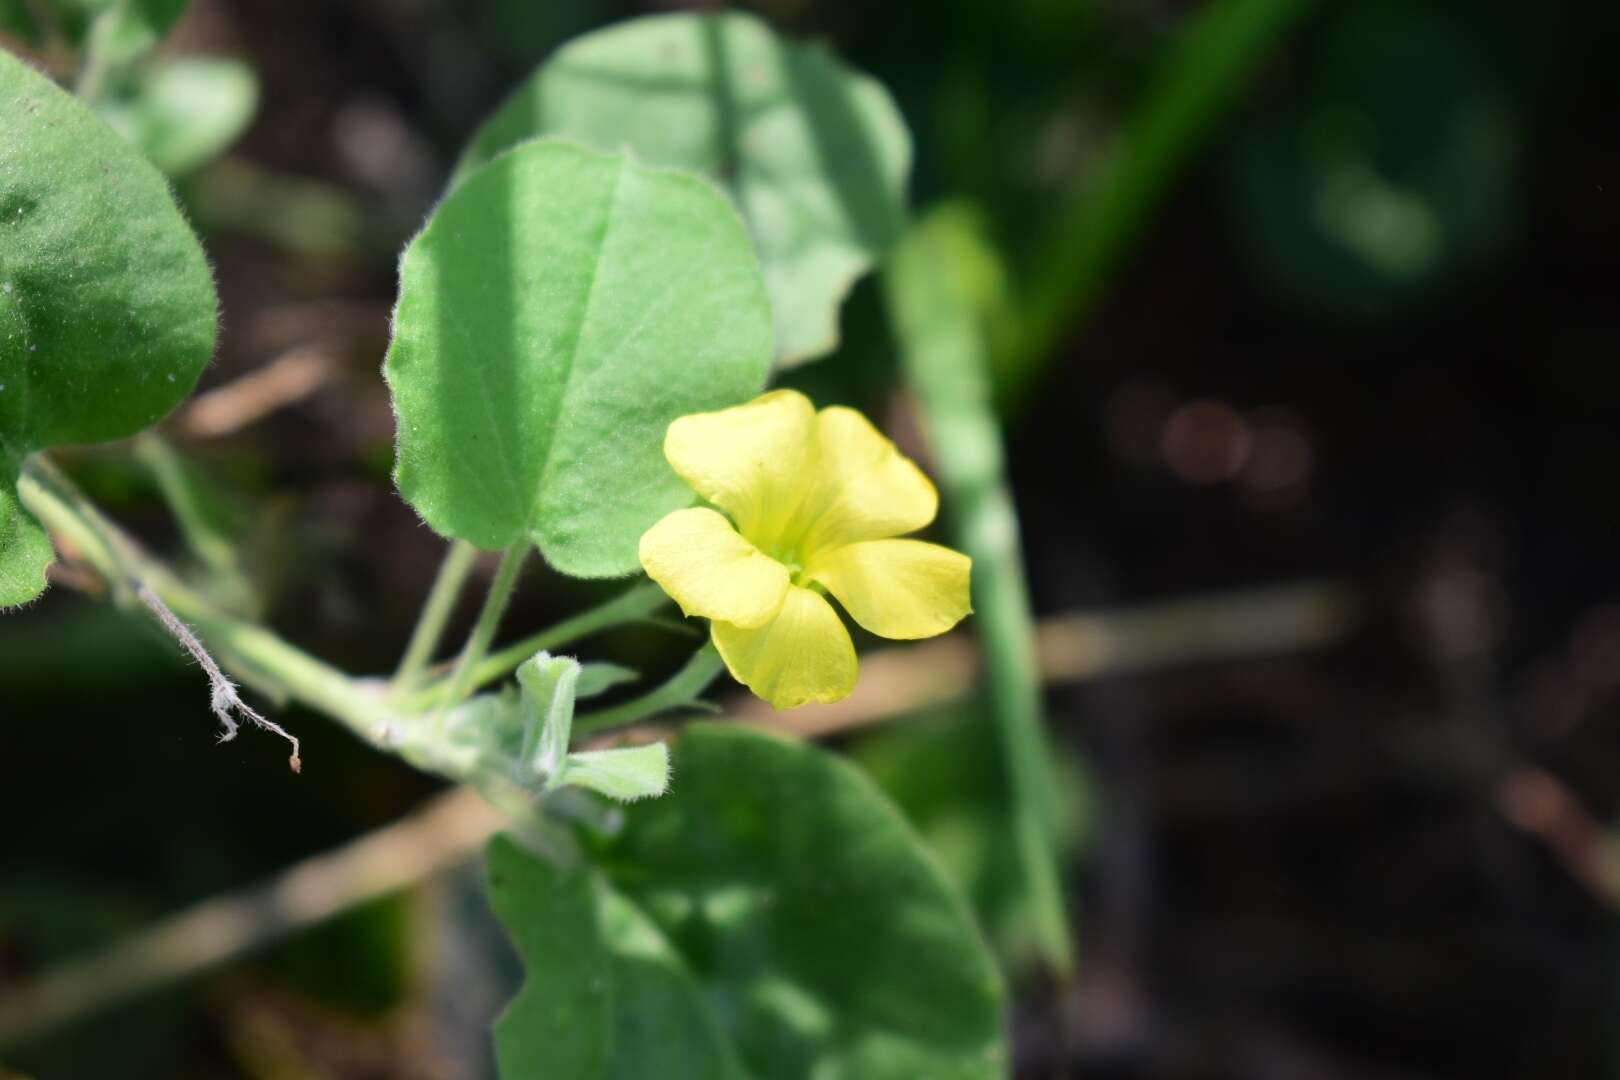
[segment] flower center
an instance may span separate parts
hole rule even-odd
[[[804,567],[801,561],[800,553],[796,549],[772,553],[772,557],[788,569],[793,586],[802,586],[806,584],[803,578]]]

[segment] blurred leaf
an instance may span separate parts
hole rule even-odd
[[[237,157],[226,157],[185,178],[184,193],[187,208],[206,234],[231,229],[258,236],[291,252],[308,256],[312,262],[323,262],[396,252],[402,237],[396,237],[391,223],[377,214],[375,208],[344,187],[268,171]]]
[[[590,662],[582,665],[575,691],[576,700],[597,696],[615,687],[639,681],[640,674],[633,669],[609,662]]]
[[[606,1077],[667,1077],[739,1080],[746,1074],[738,1067],[699,984],[654,924],[589,871],[566,872],[523,851],[507,839],[496,839],[487,852],[491,902],[525,960],[529,975],[522,990],[496,1023],[495,1034],[500,1074],[506,1080],[601,1080]]]
[[[258,102],[258,82],[251,68],[239,61],[226,59],[187,59],[157,65],[142,73],[125,94],[98,106],[103,116],[163,171],[172,176],[184,175],[218,156],[238,138],[251,121]]]
[[[1349,8],[1312,42],[1311,84],[1295,101],[1254,121],[1242,133],[1227,161],[1229,205],[1259,278],[1284,302],[1324,315],[1361,321],[1386,321],[1453,292],[1489,267],[1518,227],[1518,166],[1525,136],[1521,111],[1470,20],[1421,5],[1383,3]]]
[[[526,138],[542,134],[571,136],[607,149],[630,148],[645,161],[697,170],[723,183],[742,212],[759,252],[774,312],[777,360],[782,364],[811,359],[837,347],[838,307],[851,286],[895,240],[903,224],[911,142],[901,117],[881,84],[844,66],[826,47],[787,42],[751,14],[677,14],[635,20],[574,40],[542,65],[477,132],[464,155],[459,177]]]
[[[727,1035],[752,1075],[761,1078],[859,1077],[863,1080],[902,1080],[1001,1077],[1008,1067],[1001,1021],[1002,989],[992,960],[960,899],[887,799],[859,772],[825,750],[734,727],[699,723],[688,728],[676,748],[674,790],[667,796],[629,811],[627,828],[601,851],[600,863],[616,890],[658,926],[704,986]]]
[[[1038,938],[1026,891],[1021,886],[1022,872],[1016,845],[1008,841],[1015,833],[1014,814],[991,719],[983,700],[972,700],[909,717],[857,742],[851,754],[902,809],[961,890],[968,897],[1009,972],[1025,969],[1038,959]],[[1057,843],[1062,865],[1068,865],[1089,835],[1090,785],[1075,761],[1064,756],[1056,761]]]
[[[50,549],[38,527],[17,503],[14,485],[17,468],[27,452],[63,443],[103,441],[128,436],[154,423],[188,394],[213,351],[217,306],[210,271],[199,245],[174,204],[165,181],[132,147],[72,97],[10,54],[0,55],[0,166],[0,440],[0,605],[20,603],[42,590]]]
[[[662,458],[663,431],[678,416],[733,404],[757,392],[770,359],[769,309],[752,252],[738,218],[711,187],[694,177],[558,141],[539,140],[520,147],[472,175],[441,204],[402,258],[399,301],[385,370],[400,420],[396,479],[402,494],[437,531],[493,551],[530,538],[555,568],[578,577],[612,576],[636,570],[638,537],[660,516],[689,502],[692,495]]]

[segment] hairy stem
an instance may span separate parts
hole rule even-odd
[[[121,5],[115,5],[94,18],[89,30],[83,60],[73,87],[74,93],[88,105],[93,106],[101,97],[112,68],[111,49],[119,18],[122,14]]]
[[[450,545],[439,568],[393,681],[396,691],[410,691],[420,682],[427,666],[440,643],[444,630],[478,554],[477,549],[464,541],[457,540]]]
[[[669,602],[668,597],[657,584],[647,582],[632,587],[602,604],[491,653],[473,669],[469,692],[506,676],[540,650],[551,651],[612,627],[645,619]],[[445,699],[453,678],[446,678],[401,700],[402,706],[415,711],[430,708]]]
[[[630,725],[672,709],[697,706],[697,697],[724,668],[724,663],[712,641],[705,643],[669,680],[648,693],[619,705],[589,713],[576,718],[572,732],[576,738]]]
[[[235,542],[209,519],[199,486],[172,445],[152,429],[136,437],[133,444],[134,456],[150,473],[186,544],[217,581],[218,588],[210,591],[224,594],[220,597],[245,614],[258,614],[258,603],[251,584],[242,571]]]
[[[447,695],[437,703],[441,711],[461,702],[471,691],[476,669],[485,656],[507,608],[531,544],[525,537],[509,547],[504,554],[473,629],[462,651]]]
[[[26,462],[18,486],[23,503],[45,526],[71,544],[78,554],[110,583],[114,600],[126,608],[141,604],[138,591],[144,586],[179,620],[184,620],[201,640],[208,642],[221,667],[261,692],[279,700],[294,700],[329,715],[365,742],[390,749],[391,733],[403,721],[370,687],[285,642],[270,631],[220,611],[211,601],[177,579],[168,569],[144,553],[136,543],[99,512],[46,457],[37,454]],[[439,770],[429,761],[413,761],[421,767]]]

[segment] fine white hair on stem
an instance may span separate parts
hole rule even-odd
[[[240,697],[236,686],[220,667],[191,629],[144,583],[139,583],[136,590],[137,596],[150,612],[203,669],[209,681],[211,690],[210,707],[225,729],[218,741],[225,742],[234,739],[240,726],[232,712],[248,721],[287,740],[292,748],[289,765],[295,773],[301,772],[300,744],[298,739],[282,727],[251,708]]]

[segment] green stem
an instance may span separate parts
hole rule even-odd
[[[598,606],[489,654],[473,671],[469,690],[475,690],[503,677],[540,651],[551,651],[609,628],[646,618],[668,602],[668,596],[655,584],[648,582],[632,587]],[[401,700],[402,706],[414,711],[430,708],[443,700],[451,683],[448,677]]]
[[[456,540],[448,548],[434,580],[393,681],[396,691],[410,691],[420,682],[426,667],[440,643],[444,630],[478,554],[477,548],[464,541]]]
[[[391,751],[393,731],[408,720],[395,714],[372,688],[294,647],[268,630],[220,611],[211,601],[180,581],[168,569],[148,556],[114,524],[108,520],[41,454],[25,463],[18,487],[23,503],[47,528],[70,541],[88,563],[110,582],[115,600],[128,608],[136,605],[132,583],[145,583],[215,651],[222,666],[247,684],[274,698],[293,700],[333,717],[366,743]],[[437,770],[432,762],[417,762],[420,766]]]
[[[506,549],[472,631],[463,648],[447,694],[437,703],[441,711],[460,702],[471,692],[475,672],[485,656],[508,606],[521,570],[530,548],[530,541],[525,537]]]
[[[88,105],[93,107],[101,97],[112,65],[111,45],[120,19],[124,14],[125,5],[120,2],[96,16],[89,29],[83,61],[74,84],[74,93]]]
[[[671,709],[692,706],[697,702],[697,697],[724,668],[724,663],[711,641],[706,643],[667,681],[648,693],[616,706],[586,714],[575,719],[573,729],[574,739],[630,725]]]
[[[154,431],[148,430],[134,439],[134,456],[150,473],[187,546],[214,578],[219,591],[232,608],[248,614],[256,613],[258,604],[251,585],[241,568],[235,544],[210,518],[204,507],[202,491],[180,456],[168,442]]]
[[[1018,539],[1018,524],[1005,477],[1001,434],[990,401],[985,344],[966,288],[951,276],[956,267],[952,255],[963,248],[958,219],[938,214],[915,227],[890,256],[883,282],[891,320],[953,514],[956,541],[972,559],[976,622],[983,645],[994,720],[1008,777],[1018,847],[1039,944],[1049,966],[1062,978],[1073,972],[1073,952],[1060,884],[1056,804],[1051,750],[1044,727],[1034,632]]]

